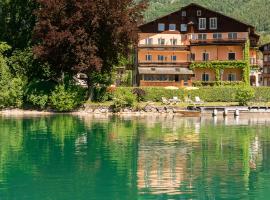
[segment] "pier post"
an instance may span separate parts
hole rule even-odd
[[[223,117],[224,115],[224,117],[228,116],[228,110],[226,109],[224,109]]]
[[[218,112],[217,109],[214,109],[213,112],[212,116],[213,114],[213,117],[217,116]]]
[[[239,116],[240,114],[239,110],[237,108],[235,111],[235,117]]]

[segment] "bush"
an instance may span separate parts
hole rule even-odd
[[[55,87],[55,83],[51,81],[32,81],[27,87],[25,94],[25,98],[26,102],[25,103],[29,104],[39,109],[44,109],[48,107],[49,102],[49,98],[52,92]]]
[[[145,90],[144,90],[140,88],[134,88],[132,91],[133,94],[136,95],[138,103],[139,102],[144,101],[145,100],[145,96],[146,94]]]
[[[169,90],[164,88],[158,87],[146,87],[142,89],[144,89],[146,93],[145,97],[145,101],[148,101],[161,102],[163,96],[164,98],[170,99],[174,97],[178,97],[178,98],[183,100],[184,98],[184,91],[183,89],[175,90]]]
[[[119,111],[121,108],[130,107],[134,107],[134,105],[136,101],[136,96],[132,93],[131,88],[118,88],[114,93],[113,102],[113,106],[115,111]]]
[[[57,86],[56,87],[54,91],[53,91],[50,100],[51,98],[51,101],[52,107],[58,111],[62,112],[71,111],[77,108],[82,104],[85,99],[85,90],[82,88],[78,86],[72,85],[74,84],[68,85],[61,84]]]
[[[206,81],[208,82],[200,81],[196,81],[191,84],[195,87],[213,86],[241,86],[242,84],[242,87],[245,83],[241,81],[232,81],[234,82],[228,81]]]
[[[255,92],[253,88],[249,87],[242,87],[240,88],[239,88],[236,94],[236,99],[240,106],[245,106],[249,104],[247,103],[255,97]]]
[[[6,63],[6,59],[3,55],[2,57],[1,42],[0,44],[0,108],[13,107],[21,107],[23,103],[23,93],[26,81],[23,78],[19,77],[13,77]]]

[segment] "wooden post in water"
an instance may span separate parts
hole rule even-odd
[[[239,110],[237,108],[235,111],[235,117],[239,116],[240,114]]]
[[[218,112],[217,109],[214,109],[213,112],[212,116],[213,114],[213,117],[217,116]]]
[[[223,117],[224,115],[224,117],[228,116],[228,110],[226,109],[224,109]]]

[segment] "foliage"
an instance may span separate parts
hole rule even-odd
[[[34,79],[39,79],[48,78],[52,75],[50,67],[46,64],[42,63],[34,57],[32,50],[32,48],[25,48],[27,49],[13,51],[13,52],[10,58],[9,56],[8,63],[10,68],[13,74],[27,78],[30,82]]]
[[[192,85],[195,87],[210,86],[239,86],[244,85],[244,82],[240,81],[204,81],[206,82],[202,81],[196,81],[192,82]]]
[[[220,76],[221,72],[219,71],[226,69],[242,69],[243,71],[243,81],[246,83],[250,82],[249,81],[249,74],[247,74],[249,71],[249,64],[246,63],[250,62],[245,60],[243,61],[217,61],[199,62],[194,62],[190,65],[190,69],[194,70],[195,69],[199,68],[200,69],[211,69],[215,71],[216,78],[217,82],[220,82]],[[246,50],[248,48],[245,48],[245,54],[246,56],[246,53],[249,53],[249,50]],[[249,59],[249,55],[248,57],[245,57],[245,59]]]
[[[252,100],[255,96],[255,92],[253,88],[249,87],[242,87],[238,89],[236,95],[236,99],[240,106],[246,106],[250,100]]]
[[[11,107],[21,107],[23,103],[23,90],[25,85],[25,81],[22,78],[18,77],[13,77],[10,71],[6,62],[7,58],[3,56],[4,52],[10,49],[10,47],[5,43],[0,43],[0,108]]]
[[[80,87],[73,84],[61,84],[57,85],[55,89],[54,89],[50,98],[52,107],[58,111],[63,112],[71,111],[78,107],[82,104],[85,99],[85,90],[84,90]]]
[[[91,86],[95,85],[94,79],[91,79],[91,74],[95,72],[102,74],[106,73],[110,74],[114,66],[117,66],[119,62],[119,55],[128,57],[132,45],[136,44],[138,39],[137,28],[138,24],[142,18],[142,13],[145,7],[144,3],[135,4],[133,0],[123,0],[109,1],[103,0],[99,1],[91,0],[87,1],[83,0],[62,0],[58,1],[42,0],[38,0],[40,7],[37,11],[37,21],[34,32],[34,36],[40,43],[34,47],[34,52],[38,57],[47,62],[54,67],[56,76],[66,72],[70,74],[78,72],[82,72],[88,74],[88,85]]]
[[[134,107],[136,100],[136,96],[132,93],[131,88],[118,88],[114,93],[113,102],[113,106],[115,111],[119,111],[121,108],[130,107]]]
[[[144,90],[140,88],[134,88],[132,91],[133,94],[136,95],[138,103],[139,102],[144,101],[146,93],[145,90]]]
[[[32,31],[36,20],[35,15],[34,17],[33,12],[38,6],[35,0],[6,0],[0,2],[0,40],[5,41],[12,46],[13,49],[23,49],[27,47],[31,44],[32,35]]]
[[[51,93],[53,90],[55,86],[55,82],[49,81],[45,81],[35,80],[37,81],[33,81],[29,84],[28,85],[25,94],[25,102],[30,104],[35,107],[39,109],[46,109],[49,105],[49,100]]]

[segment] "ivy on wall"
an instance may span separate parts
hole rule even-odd
[[[250,82],[249,76],[250,74],[250,68],[249,61],[250,57],[249,55],[250,43],[248,39],[247,42],[245,44],[244,50],[243,52],[244,60],[238,61],[215,61],[199,62],[195,62],[190,65],[190,69],[192,70],[197,69],[211,69],[215,71],[216,79],[217,82],[221,81],[220,77],[221,73],[221,70],[228,69],[241,69],[243,70],[242,79],[246,84],[249,84]]]

